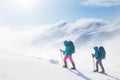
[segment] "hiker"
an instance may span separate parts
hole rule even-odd
[[[67,61],[68,57],[73,67],[70,69],[74,69],[75,70],[76,69],[75,64],[72,57],[72,54],[75,53],[75,49],[74,45],[72,41],[64,41],[65,49],[65,50],[60,49],[61,53],[62,51],[64,56],[63,62],[64,60],[64,66],[62,67],[67,68],[67,64],[66,59]]]
[[[102,59],[106,58],[105,57],[106,52],[105,51],[103,47],[101,46],[100,45],[99,50],[97,46],[94,47],[95,54],[91,54],[93,55],[91,56],[96,58],[96,70],[95,68],[94,72],[98,72],[99,71],[98,66],[99,64],[100,66],[102,71],[99,72],[101,73],[105,73],[105,71],[102,63]]]

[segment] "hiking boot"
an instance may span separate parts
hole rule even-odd
[[[70,68],[75,70],[76,69],[75,64],[73,61],[72,66],[74,67]]]
[[[94,72],[98,72],[97,68],[95,71],[94,69]]]
[[[67,68],[67,66],[63,66],[63,68]]]
[[[63,68],[67,68],[67,63],[68,62],[64,61],[64,65]]]

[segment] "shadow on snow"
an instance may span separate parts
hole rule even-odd
[[[81,77],[85,80],[93,80],[89,78],[79,71],[78,70],[74,70],[68,69],[69,71],[73,73],[79,77]],[[73,76],[74,76],[74,75],[73,74]]]

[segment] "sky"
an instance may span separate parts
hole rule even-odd
[[[30,25],[40,25],[53,24],[60,21],[74,21],[81,18],[95,18],[102,19],[113,22],[118,21],[119,21],[120,17],[120,0],[0,0],[0,26],[14,26],[16,27]]]

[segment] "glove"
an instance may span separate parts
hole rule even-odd
[[[92,57],[95,57],[95,54],[92,54]]]
[[[63,52],[62,48],[61,50],[60,48],[60,52]]]
[[[61,49],[60,48],[60,52],[63,52],[63,55],[65,55],[65,51]]]

